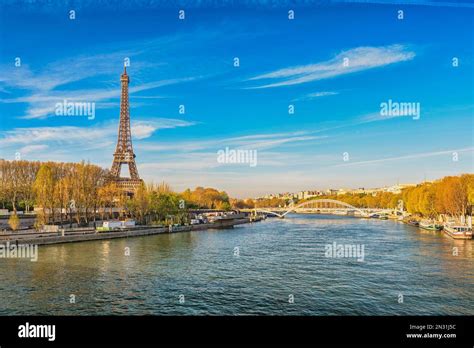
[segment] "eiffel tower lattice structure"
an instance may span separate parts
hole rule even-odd
[[[117,143],[111,170],[111,174],[112,180],[116,183],[119,188],[124,190],[127,194],[132,195],[143,182],[139,176],[135,161],[136,156],[133,151],[131,134],[129,104],[128,86],[130,80],[125,67],[121,79],[121,93],[120,118]],[[122,164],[127,164],[129,168],[130,177],[120,177]]]

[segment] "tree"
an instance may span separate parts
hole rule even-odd
[[[16,231],[20,226],[20,220],[16,213],[13,213],[10,217],[8,221],[8,223],[10,227],[13,231]]]
[[[128,206],[130,211],[135,218],[142,224],[147,224],[146,218],[149,212],[150,204],[150,196],[146,186],[143,182],[138,188],[135,193],[132,199],[128,202]]]
[[[109,209],[109,214],[108,218],[113,218],[113,209],[122,200],[121,196],[122,194],[121,190],[117,187],[116,182],[110,181],[103,186],[99,188],[98,193],[99,199],[104,209],[108,207]]]
[[[35,193],[36,200],[36,204],[43,209],[39,213],[37,218],[39,225],[49,224],[50,213],[54,218],[54,179],[52,169],[48,164],[42,164],[38,172],[37,176],[33,185],[33,189]]]

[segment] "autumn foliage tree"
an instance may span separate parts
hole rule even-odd
[[[43,164],[40,168],[36,177],[35,181],[33,185],[33,190],[35,194],[36,201],[36,205],[42,209],[38,213],[37,221],[38,225],[48,224],[50,219],[50,215],[54,215],[55,202],[54,201],[54,187],[55,189],[52,167],[48,164]]]
[[[182,193],[183,198],[191,207],[198,208],[216,209],[223,210],[227,210],[231,209],[229,198],[226,192],[217,190],[213,188],[196,187],[192,192],[189,188]]]
[[[444,214],[455,217],[472,213],[472,207],[474,204],[474,174],[464,174],[460,176],[449,176],[432,183],[425,183],[403,190],[402,196],[407,208],[408,212],[424,216],[434,217],[439,214]]]
[[[19,206],[23,205],[26,211],[29,211],[34,202],[33,191],[33,184],[40,166],[40,162],[22,161],[23,160],[12,161],[0,160],[0,200],[4,209],[8,205],[15,213]]]
[[[389,192],[378,192],[373,194],[361,193],[356,194],[322,195],[317,198],[338,200],[359,208],[369,208],[390,209],[397,208],[400,200],[403,201],[405,208],[409,213],[425,217],[435,218],[440,214],[445,214],[451,216],[458,217],[464,215],[472,214],[472,208],[474,205],[474,174],[464,174],[459,176],[448,176],[434,182],[427,182],[411,187],[403,189],[401,194],[397,194]],[[272,198],[268,199],[263,199],[253,200],[254,207],[281,207],[286,206],[291,202],[287,199]],[[235,200],[232,202],[234,207],[242,209],[252,206],[241,200]],[[296,203],[305,202],[301,200]]]
[[[138,223],[146,224],[152,221],[182,223],[188,221],[188,208],[230,209],[230,203],[227,193],[211,188],[199,187],[192,191],[188,190],[182,193],[173,192],[170,186],[163,182],[157,185],[152,184],[140,186],[131,199],[110,178],[108,171],[86,162],[74,163],[50,162],[10,161],[0,160],[0,198],[3,206],[11,207],[15,212],[19,205],[23,204],[29,210],[33,205],[37,213],[36,226],[39,228],[45,224],[56,223],[62,224],[68,222],[71,226],[73,221],[80,225],[86,226],[95,221],[98,216],[102,219],[120,217],[128,217],[136,219]],[[12,220],[12,228],[16,226]]]

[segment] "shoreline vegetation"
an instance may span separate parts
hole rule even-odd
[[[118,188],[111,178],[108,170],[89,163],[71,163],[16,161],[0,160],[0,209],[12,210],[8,224],[12,230],[18,229],[20,222],[17,212],[21,210],[27,213],[36,212],[35,228],[50,224],[88,226],[92,222],[117,218],[124,219],[135,219],[140,225],[164,225],[189,223],[190,218],[188,213],[190,209],[216,209],[228,211],[232,209],[228,195],[224,192],[211,188],[198,187],[192,191],[188,189],[181,193],[173,192],[167,183],[155,184],[143,184],[131,198]]]
[[[441,217],[452,218],[457,218],[473,214],[474,198],[474,174],[463,174],[458,176],[447,176],[435,181],[421,183],[415,186],[404,188],[401,193],[397,194],[388,192],[379,192],[374,194],[364,193],[355,194],[345,193],[346,194],[321,195],[316,198],[320,199],[331,199],[340,201],[351,205],[358,208],[391,209],[396,209],[402,200],[404,208],[414,219],[437,219]],[[257,202],[259,207],[287,207],[290,203],[288,199],[272,198],[270,199],[261,199]],[[248,209],[255,208],[255,201],[249,200],[240,200],[232,206],[241,209]],[[304,200],[294,201],[297,204],[314,199],[314,198]]]
[[[198,187],[193,190],[189,189],[179,193],[175,192],[165,183],[157,184],[142,184],[132,198],[128,197],[113,183],[108,170],[86,162],[74,163],[0,160],[0,209],[12,210],[7,224],[14,231],[20,228],[19,210],[28,213],[34,210],[36,214],[35,228],[39,230],[43,226],[48,224],[86,226],[96,222],[114,218],[133,219],[140,225],[184,225],[190,222],[190,209],[213,209],[226,211],[262,207],[286,207],[290,204],[289,200],[275,198],[269,199],[231,199],[226,192],[211,188]],[[352,205],[359,208],[384,208],[395,209],[402,200],[404,208],[415,219],[426,218],[430,219],[451,218],[472,215],[472,208],[474,204],[474,174],[464,174],[457,176],[448,176],[432,182],[425,182],[412,187],[404,188],[400,194],[388,192],[333,195],[322,195],[317,198],[335,199]]]

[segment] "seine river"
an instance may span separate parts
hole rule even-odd
[[[428,232],[393,221],[369,220],[337,216],[311,215],[291,215],[284,219],[271,219],[226,230],[213,230],[39,247],[39,258],[37,262],[26,260],[0,259],[0,314],[5,315],[129,315],[414,315],[474,315],[474,241],[455,241],[439,232]],[[355,245],[364,249],[363,262],[353,257],[327,258],[326,245]]]

